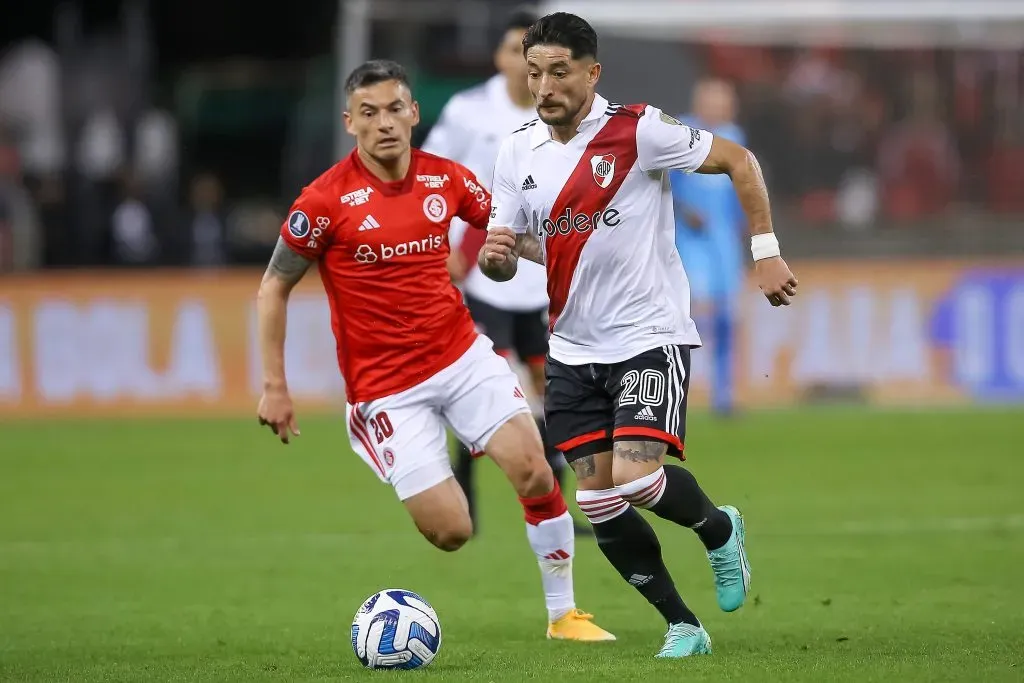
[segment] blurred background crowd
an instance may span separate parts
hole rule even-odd
[[[493,71],[492,52],[505,12],[516,2],[385,0],[357,3],[374,17],[360,28],[345,25],[352,8],[332,0],[303,0],[262,10],[241,1],[45,0],[24,4],[0,26],[0,271],[61,267],[255,264],[265,260],[292,196],[347,149],[339,124],[337,86],[341,71],[360,55],[345,42],[368,26],[362,41],[366,55],[398,58],[410,68],[424,119],[413,142],[421,142],[451,93],[485,79]],[[675,41],[603,34],[604,93],[617,101],[647,101],[680,114],[688,110],[693,86],[703,75],[724,78],[737,92],[736,120],[765,168],[779,224],[791,253],[888,255],[997,254],[1024,247],[1024,44],[986,46],[984,38],[951,44],[875,45],[825,30],[811,40],[721,41],[714,31],[681,33]]]

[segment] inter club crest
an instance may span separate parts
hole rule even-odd
[[[598,186],[603,189],[608,187],[613,179],[615,167],[615,156],[611,154],[596,155],[591,158],[591,162],[593,177]]]
[[[445,198],[439,194],[431,194],[423,201],[423,210],[426,217],[433,222],[440,223],[444,221],[447,216],[448,207]]]

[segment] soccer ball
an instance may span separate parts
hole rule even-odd
[[[441,646],[441,629],[437,615],[428,602],[414,592],[401,589],[386,589],[371,596],[362,603],[353,620],[351,632],[353,650],[361,663],[369,669],[414,669],[426,666],[434,659]]]

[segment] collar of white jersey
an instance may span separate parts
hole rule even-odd
[[[609,105],[609,101],[596,92],[591,110],[587,116],[582,120],[577,130],[579,132],[583,130],[589,123],[600,120],[604,115]],[[531,148],[535,149],[545,143],[552,140],[549,127],[541,122],[541,125],[537,125],[533,127],[531,138]]]

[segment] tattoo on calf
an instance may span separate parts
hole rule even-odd
[[[593,476],[596,472],[596,455],[588,455],[572,461],[571,465],[578,479]]]
[[[666,455],[669,447],[666,443],[655,441],[620,441],[614,443],[614,454],[616,458],[620,458],[634,462],[649,462],[658,460]]]

